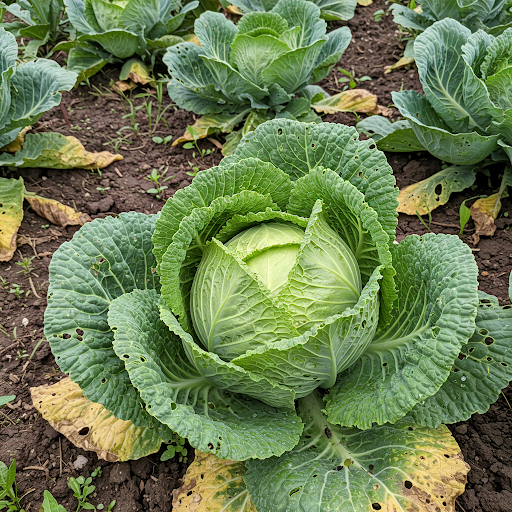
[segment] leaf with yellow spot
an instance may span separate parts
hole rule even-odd
[[[236,462],[221,459],[212,454],[206,454],[196,450],[194,461],[189,467],[185,476],[183,486],[173,491],[173,512],[257,512],[250,499],[243,477],[246,471],[245,462]]]
[[[61,227],[65,227],[69,225],[77,225],[81,226],[92,220],[88,215],[77,211],[72,208],[52,199],[48,199],[26,191],[24,198],[28,201],[31,206],[32,210],[40,216],[46,219],[52,223]]]
[[[476,175],[476,166],[450,166],[424,180],[413,184],[401,189],[398,197],[399,205],[397,209],[398,213],[404,213],[410,215],[418,214],[423,215],[427,214],[436,208],[447,203],[452,193],[462,191],[469,187],[474,183]]]
[[[14,154],[0,153],[0,165],[23,167],[39,167],[59,169],[81,168],[86,169],[100,169],[106,167],[115,161],[124,159],[121,155],[115,155],[107,151],[96,153],[88,152],[76,137],[65,136],[58,133],[46,132],[44,133],[27,134],[22,149]]]
[[[375,112],[378,107],[377,102],[377,96],[363,89],[351,89],[326,98],[311,105],[314,110],[319,113],[332,114],[338,112],[352,112],[371,113]]]
[[[433,429],[402,421],[393,425],[387,424],[363,430],[330,424],[322,411],[325,406],[319,393],[315,392],[298,401],[298,411],[305,425],[301,440],[293,450],[280,457],[245,461],[249,471],[243,477],[252,500],[258,512],[273,512],[277,510],[322,510],[334,512],[435,512],[455,512],[455,500],[464,490],[469,466],[464,462],[459,447],[446,426]]]
[[[23,204],[24,186],[22,178],[17,179],[12,179],[0,178],[0,261],[9,261],[12,257],[16,249],[16,236],[23,218]]]
[[[2,148],[0,150],[7,152],[14,153],[21,150],[23,146],[25,140],[25,136],[28,131],[33,127],[31,126],[26,126],[19,132],[15,140],[11,142]]]
[[[185,142],[189,142],[203,138],[205,138],[212,134],[221,132],[224,133],[228,133],[232,132],[236,125],[243,121],[244,116],[249,113],[251,109],[248,109],[238,114],[217,114],[205,115],[201,117],[192,125],[187,128],[182,136],[175,140],[172,144],[174,146]]]
[[[64,435],[76,446],[96,453],[98,457],[111,462],[137,459],[159,451],[161,440],[153,429],[136,427],[132,422],[121,420],[113,416],[111,412],[101,405],[93,402],[83,396],[81,388],[68,377],[54,385],[31,388],[32,403],[53,428]]]

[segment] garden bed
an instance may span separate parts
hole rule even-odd
[[[17,284],[24,293],[18,298],[8,290],[13,286],[0,286],[1,323],[5,332],[0,331],[0,395],[17,395],[12,409],[1,409],[9,416],[0,418],[0,460],[7,463],[16,458],[18,469],[17,483],[20,494],[35,488],[22,502],[27,512],[37,512],[42,501],[43,490],[47,488],[68,511],[76,510],[76,500],[67,484],[68,476],[88,475],[98,466],[103,466],[102,475],[95,478],[97,496],[91,498],[92,504],[116,502],[115,511],[130,512],[139,510],[165,512],[171,510],[172,490],[178,486],[187,466],[174,460],[162,463],[158,454],[128,463],[108,463],[98,460],[95,454],[78,449],[55,431],[31,408],[30,387],[54,383],[62,377],[46,341],[39,343],[43,336],[43,321],[48,283],[48,268],[53,252],[76,232],[77,227],[57,228],[28,210],[18,233],[32,240],[32,244],[21,245],[10,263],[0,263],[0,276],[8,285]],[[111,79],[117,80],[118,68],[109,68],[91,80],[91,87],[83,86],[62,96],[71,127],[67,127],[60,108],[55,108],[41,119],[38,128],[76,136],[90,152],[117,149],[124,158],[100,173],[31,169],[3,173],[5,177],[23,177],[28,190],[60,201],[96,218],[133,210],[149,214],[158,212],[165,203],[146,191],[155,185],[146,179],[153,169],[167,169],[165,197],[190,183],[194,173],[218,163],[222,156],[212,141],[200,141],[198,147],[216,151],[200,157],[198,151],[153,142],[150,136],[136,134],[129,118],[122,119],[131,109],[118,95],[107,90]],[[512,395],[510,386],[485,415],[476,415],[468,421],[450,427],[471,469],[465,494],[456,500],[460,512],[480,511],[493,512],[512,511],[512,441],[510,434],[512,411],[507,400]],[[354,38],[339,64],[321,84],[332,94],[342,88],[340,67],[355,72],[356,79],[366,75],[373,78],[357,85],[378,95],[380,105],[390,106],[392,90],[421,89],[415,68],[402,69],[384,75],[384,66],[393,64],[400,56],[405,44],[397,42],[397,27],[389,15],[376,22],[372,13],[387,8],[383,1],[376,1],[368,7],[358,7],[355,18],[348,23]],[[471,245],[472,221],[467,224],[463,237],[473,250],[479,267],[480,290],[496,295],[502,304],[508,304],[508,276],[512,268],[512,215],[512,202],[505,198],[494,238],[482,238],[477,246]],[[400,241],[408,234],[428,232],[457,234],[459,222],[458,208],[463,200],[476,195],[492,193],[500,186],[497,178],[478,175],[475,189],[453,195],[449,203],[433,211],[431,222],[425,216],[423,224],[417,217],[400,215],[397,236]],[[442,169],[441,162],[425,153],[395,154],[387,154],[400,188],[423,179]],[[161,122],[153,136],[177,138],[194,119],[193,114],[170,107],[164,116],[170,130]],[[325,121],[355,125],[356,117],[350,113],[325,116]],[[148,133],[148,119],[143,107],[134,117],[141,134]],[[38,255],[30,262],[34,270],[27,276],[15,262]],[[80,454],[88,459],[87,464],[77,471],[72,464]],[[144,98],[133,99],[134,106],[142,105]],[[165,94],[164,107],[171,102]],[[137,88],[133,96],[143,91]]]

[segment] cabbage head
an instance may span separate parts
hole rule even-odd
[[[308,510],[371,511],[390,503],[404,510],[414,502],[403,479],[427,490],[426,479],[436,478],[440,486],[424,495],[439,507],[463,492],[466,467],[444,423],[465,420],[475,411],[484,412],[511,378],[512,356],[505,348],[511,334],[510,310],[501,309],[489,295],[487,305],[479,305],[477,268],[470,249],[455,236],[428,234],[421,237],[412,235],[395,244],[397,188],[385,155],[373,147],[373,141],[359,141],[355,128],[334,124],[315,125],[280,119],[265,123],[244,138],[234,155],[196,176],[193,183],[170,198],[159,215],[128,213],[86,224],[53,255],[44,330],[60,368],[78,384],[86,397],[145,431],[136,454],[143,457],[145,438],[170,440],[174,432],[187,439],[194,448],[223,459],[248,462],[244,483],[258,512]]]

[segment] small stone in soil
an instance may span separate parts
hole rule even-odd
[[[77,470],[81,469],[87,465],[88,461],[88,460],[85,456],[81,455],[78,455],[77,459],[73,462],[73,465],[76,470]]]

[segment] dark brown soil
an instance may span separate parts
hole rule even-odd
[[[149,511],[166,512],[171,511],[171,495],[186,467],[176,461],[161,463],[158,454],[134,462],[113,464],[98,460],[96,455],[76,448],[49,426],[31,407],[29,387],[58,381],[62,376],[43,337],[43,320],[48,282],[48,266],[53,252],[76,231],[75,227],[57,228],[27,209],[19,234],[35,239],[32,245],[22,245],[10,263],[0,263],[0,276],[10,286],[0,286],[0,395],[15,394],[14,409],[3,407],[0,419],[0,460],[8,463],[16,457],[18,468],[18,487],[20,494],[35,488],[22,502],[27,512],[38,512],[44,489],[49,489],[67,510],[75,510],[77,503],[67,485],[68,476],[88,475],[99,465],[103,474],[95,479],[97,494],[90,502],[107,506],[115,498],[117,512]],[[135,114],[141,136],[128,129],[120,131],[127,139],[119,141],[118,150],[124,158],[99,174],[85,171],[66,171],[31,169],[2,173],[7,177],[23,176],[28,190],[62,201],[95,218],[132,210],[153,214],[161,209],[163,202],[146,191],[154,186],[146,178],[153,168],[168,167],[166,197],[192,182],[193,166],[203,170],[219,162],[219,151],[201,158],[196,151],[154,143],[148,135],[148,119],[143,108]],[[466,493],[456,501],[460,512],[491,512],[512,511],[512,442],[510,435],[512,411],[503,396],[485,415],[476,415],[468,421],[450,427],[471,467]],[[381,0],[377,0],[368,7],[358,7],[355,18],[348,23],[352,31],[353,41],[338,65],[321,84],[334,94],[340,88],[338,67],[355,72],[356,77],[371,75],[372,79],[358,85],[377,94],[381,105],[391,106],[391,91],[412,88],[422,91],[414,66],[384,75],[384,66],[395,63],[405,44],[397,42],[397,29],[390,16],[384,16],[380,22],[374,22],[373,12],[389,7]],[[117,79],[119,69],[111,68],[91,80],[91,84],[102,91],[102,96],[93,95],[98,90],[82,86],[63,97],[71,127],[66,126],[59,107],[44,116],[38,129],[47,129],[78,137],[89,151],[112,150],[120,129],[133,124],[122,116],[131,110],[117,95],[106,92],[102,87]],[[503,305],[508,303],[508,276],[512,268],[512,201],[505,198],[495,237],[482,239],[473,249],[480,271],[481,290],[498,296]],[[498,178],[482,176],[477,180],[475,189],[453,196],[449,203],[433,212],[430,227],[433,232],[458,233],[460,203],[466,198],[495,191],[499,186]],[[424,153],[387,155],[400,188],[441,170],[441,162]],[[161,122],[153,135],[177,137],[194,119],[193,114],[171,108],[163,115],[169,129]],[[397,236],[399,240],[411,233],[425,233],[428,229],[418,218],[400,215]],[[349,113],[325,116],[326,121],[354,125],[357,118]],[[32,286],[16,261],[33,256]],[[72,464],[80,454],[88,459],[87,465],[77,473]],[[24,292],[20,299],[8,291],[15,282]],[[468,242],[474,226],[470,220],[462,238]],[[216,149],[210,141],[200,141],[200,149]],[[504,390],[504,396],[512,401],[511,387]],[[134,105],[141,105],[144,99],[134,98]],[[164,106],[170,103],[165,94]]]

